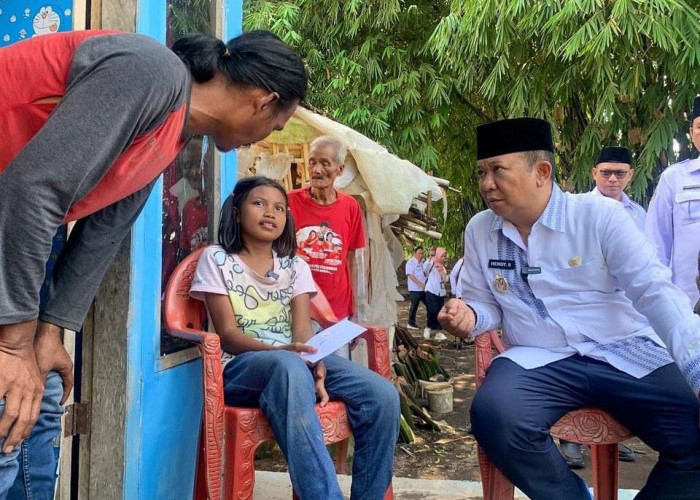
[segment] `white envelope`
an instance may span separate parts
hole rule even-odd
[[[305,343],[318,349],[317,353],[302,353],[301,356],[304,360],[315,363],[350,342],[365,331],[366,328],[347,319],[345,319],[318,333]]]

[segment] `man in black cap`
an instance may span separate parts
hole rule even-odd
[[[650,202],[645,231],[648,238],[657,247],[659,259],[671,268],[673,282],[685,291],[692,305],[697,303],[700,297],[696,281],[698,270],[696,265],[700,248],[700,158],[683,160],[666,168],[661,175],[655,193]],[[696,97],[690,119],[689,136],[696,150],[700,151],[700,97]]]
[[[630,199],[624,192],[634,174],[630,149],[623,147],[605,147],[600,152],[592,173],[596,186],[590,193],[600,196],[604,196],[620,202],[625,210],[633,220],[638,228],[643,232],[646,213],[642,207]],[[569,466],[574,469],[581,469],[585,467],[584,459],[581,450],[581,446],[577,443],[560,440],[560,450]],[[636,458],[634,451],[620,443],[618,451],[619,461],[634,462]]]
[[[624,209],[632,218],[639,229],[643,232],[645,223],[646,213],[643,207],[630,199],[624,191],[631,181],[634,174],[630,149],[623,147],[604,147],[600,152],[596,164],[591,171],[596,187],[590,192],[611,198],[622,203]]]
[[[567,465],[547,430],[567,412],[589,405],[606,410],[659,453],[659,459],[638,499],[697,498],[700,491],[700,439],[698,396],[700,392],[700,318],[682,304],[683,292],[671,283],[669,270],[655,258],[655,251],[619,203],[605,197],[565,194],[554,182],[553,145],[549,123],[538,119],[522,118],[485,124],[476,129],[479,189],[489,208],[471,218],[465,232],[465,251],[469,256],[462,273],[462,301],[452,298],[438,316],[443,327],[454,336],[475,336],[501,326],[506,351],[495,359],[471,406],[472,433],[493,464],[531,499],[590,499],[586,485]]]

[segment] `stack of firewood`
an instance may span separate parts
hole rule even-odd
[[[395,383],[400,396],[401,406],[401,424],[399,442],[413,443],[417,427],[424,427],[433,430],[440,430],[440,426],[420,404],[417,397],[420,392],[420,385],[419,380],[429,381],[442,380],[449,380],[450,376],[442,367],[439,362],[439,352],[431,346],[424,344],[420,345],[403,326],[397,324],[395,328],[394,345],[395,359],[393,365],[397,377]]]
[[[398,219],[391,224],[392,231],[406,247],[411,248],[422,242],[422,237],[426,236],[439,241],[443,234],[437,231],[437,220],[426,212],[419,209],[414,201],[414,206],[412,206],[407,214],[401,214]]]
[[[423,238],[426,236],[435,240],[440,240],[443,234],[437,230],[437,220],[433,213],[433,193],[429,191],[420,194],[414,199],[408,212],[400,215],[390,226],[393,232],[406,248],[411,248],[423,242]],[[443,215],[446,216],[446,201],[445,196],[448,191],[459,194],[461,192],[451,187],[449,181],[436,177],[432,177],[442,190]],[[432,176],[432,172],[427,173]]]

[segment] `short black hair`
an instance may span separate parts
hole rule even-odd
[[[414,248],[414,253],[418,251],[419,250],[424,250],[423,246],[419,245]]]
[[[545,150],[538,150],[534,151],[528,151],[521,153],[524,154],[527,162],[530,169],[534,166],[534,164],[540,161],[545,161],[549,162],[552,167],[550,176],[553,182],[555,179],[555,157],[553,152]]]
[[[218,241],[227,253],[237,254],[246,248],[241,233],[239,217],[242,205],[252,189],[262,186],[269,186],[277,189],[284,195],[285,203],[288,209],[288,198],[284,187],[274,180],[263,176],[255,176],[242,179],[238,181],[232,193],[226,199],[221,209],[218,234]],[[295,227],[291,213],[287,208],[285,226],[281,235],[273,241],[272,247],[279,257],[294,257],[296,249]]]
[[[279,94],[279,108],[287,109],[296,102],[304,100],[307,92],[307,74],[302,60],[296,53],[273,33],[263,30],[255,30],[243,33],[225,43],[214,36],[202,33],[189,34],[176,41],[172,48],[188,68],[194,80],[202,84],[214,78],[217,72],[224,74],[231,83],[257,88],[261,88]]]

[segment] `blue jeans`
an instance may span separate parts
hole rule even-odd
[[[61,376],[56,372],[50,372],[48,375],[39,418],[30,435],[16,450],[8,454],[0,453],[0,500],[52,500],[54,496],[56,473],[56,458],[54,454],[53,442],[60,431],[60,420],[64,408],[59,404],[63,393],[63,386]],[[3,399],[0,403],[0,415],[4,410],[5,403]]]
[[[529,497],[537,500],[588,499],[588,494],[582,488],[582,482],[568,467],[549,434],[549,428],[567,412],[582,407],[591,406],[604,409],[653,449],[659,452],[659,458],[637,500],[678,499],[698,499],[700,495],[700,438],[698,401],[675,364],[668,364],[639,379],[630,376],[606,363],[586,357],[576,355],[538,368],[527,370],[506,358],[500,358],[493,361],[484,382],[473,400],[471,411],[472,430],[477,441],[491,461],[519,488]]]
[[[314,408],[316,398],[312,373],[303,360],[296,353],[281,351],[251,351],[238,355],[226,365],[224,372],[224,392],[227,406],[260,407],[268,420],[279,445],[287,461],[292,484],[299,497],[305,500],[342,500],[343,496],[340,490],[332,461],[324,444],[322,429]],[[345,402],[355,441],[351,495],[352,500],[382,500],[391,480],[399,420],[399,400],[397,391],[389,381],[357,364],[331,354],[323,360],[327,370],[325,386],[331,399]]]

